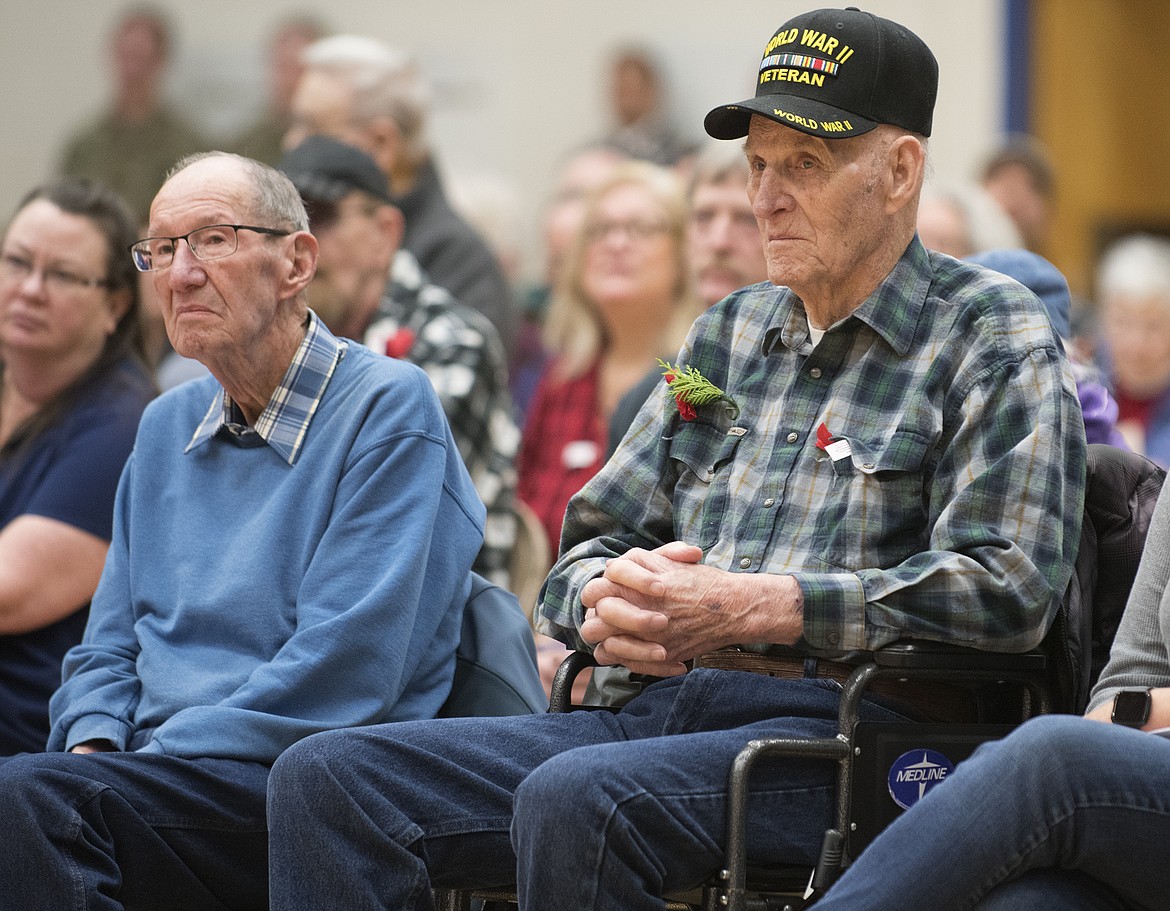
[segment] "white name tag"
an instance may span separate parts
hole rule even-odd
[[[578,440],[567,443],[562,452],[562,462],[565,468],[572,470],[589,467],[597,462],[601,454],[598,446],[594,441],[586,440]]]
[[[830,443],[825,448],[825,450],[832,460],[835,461],[851,457],[852,453],[849,441],[845,439],[841,439]]]

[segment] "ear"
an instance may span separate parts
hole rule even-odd
[[[923,182],[925,169],[925,151],[919,139],[912,135],[902,134],[891,143],[888,154],[890,181],[887,197],[886,210],[888,214],[893,214],[902,210],[918,197]]]
[[[401,246],[405,225],[404,218],[400,210],[395,206],[386,204],[378,207],[375,214],[375,225],[382,242],[382,248],[388,251],[387,260],[387,266]]]
[[[297,296],[307,287],[315,274],[318,252],[318,243],[316,238],[308,232],[302,231],[291,235],[292,243],[289,256],[285,261],[285,271],[282,277],[281,298],[291,298]]]
[[[113,334],[119,322],[130,307],[133,295],[129,289],[122,288],[108,293],[107,304],[110,318],[108,328],[107,335]]]
[[[366,130],[369,141],[369,152],[383,172],[389,176],[400,165],[404,144],[403,136],[395,121],[386,116],[378,116],[371,119],[366,125]]]

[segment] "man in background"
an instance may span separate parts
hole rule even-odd
[[[114,96],[109,110],[70,139],[62,156],[61,173],[97,179],[124,196],[140,224],[146,224],[149,206],[170,167],[182,156],[208,148],[204,138],[180,115],[163,102],[164,81],[172,49],[172,34],[167,20],[159,10],[139,6],[125,13],[116,25],[110,40],[110,57],[114,80]]]
[[[675,166],[694,150],[679,134],[670,117],[664,74],[649,49],[630,46],[618,50],[611,61],[608,90],[613,122],[612,128],[604,141],[606,145],[630,157],[669,167]]]
[[[322,22],[312,16],[297,16],[282,21],[271,35],[267,47],[268,87],[269,95],[266,108],[257,120],[236,138],[232,145],[234,151],[273,166],[278,163],[283,147],[283,141],[291,122],[291,108],[293,95],[303,69],[302,55],[305,48],[324,37],[326,30]]]
[[[305,49],[305,67],[293,99],[293,122],[284,144],[290,149],[312,134],[327,135],[356,147],[372,157],[388,179],[395,203],[406,220],[402,246],[411,252],[434,282],[449,291],[457,300],[483,313],[496,328],[507,352],[512,352],[515,327],[513,295],[499,265],[484,241],[452,208],[445,195],[427,136],[427,122],[430,111],[430,90],[416,64],[405,55],[374,40],[349,34],[327,38]]]
[[[1010,138],[988,158],[982,170],[981,181],[982,187],[998,204],[1019,230],[1024,246],[1031,251],[1044,254],[1055,215],[1056,195],[1056,173],[1049,154],[1039,141],[1029,136],[1015,136]]]
[[[293,182],[307,204],[311,230],[319,243],[318,271],[308,289],[310,306],[337,335],[360,340],[375,351],[412,362],[425,371],[439,397],[461,456],[487,509],[484,544],[473,565],[476,571],[502,587],[509,587],[508,569],[517,528],[513,509],[516,480],[514,464],[520,435],[513,419],[503,350],[493,326],[483,315],[455,300],[447,291],[431,282],[410,252],[400,247],[404,230],[402,213],[392,204],[387,180],[374,161],[358,149],[326,136],[312,136],[284,155],[279,167]]]

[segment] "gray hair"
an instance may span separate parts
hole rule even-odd
[[[403,138],[406,156],[412,162],[420,162],[428,156],[426,129],[427,116],[431,103],[430,88],[414,60],[406,54],[367,37],[352,35],[338,35],[319,40],[305,49],[302,59],[304,66],[322,70],[345,80],[354,91],[354,119],[365,122],[380,116],[387,116],[396,124]]]
[[[251,210],[250,218],[264,226],[285,229],[293,232],[309,230],[309,220],[300,193],[285,174],[263,163],[234,153],[219,151],[209,151],[191,154],[179,160],[165,176],[168,181],[179,172],[202,160],[219,157],[230,159],[240,163],[252,187]]]
[[[1098,293],[1102,301],[1118,295],[1141,297],[1157,297],[1170,302],[1170,239],[1146,234],[1134,234],[1123,238],[1110,247],[1103,258],[1098,270]]]
[[[707,142],[694,160],[687,188],[688,199],[692,197],[696,189],[702,185],[721,183],[732,180],[742,180],[746,190],[749,170],[742,144],[712,139]]]

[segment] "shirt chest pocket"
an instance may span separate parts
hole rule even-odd
[[[669,455],[677,475],[673,496],[675,531],[678,539],[708,550],[718,538],[731,495],[730,486],[731,466],[740,443],[749,431],[741,427],[721,428],[712,424],[694,421],[678,423],[674,435],[667,439]]]
[[[889,567],[926,548],[928,541],[929,498],[927,468],[930,441],[921,435],[902,431],[874,444],[848,438],[849,455],[832,460],[833,477],[826,503],[826,515],[817,521],[824,534],[823,558],[829,563],[851,570]]]

